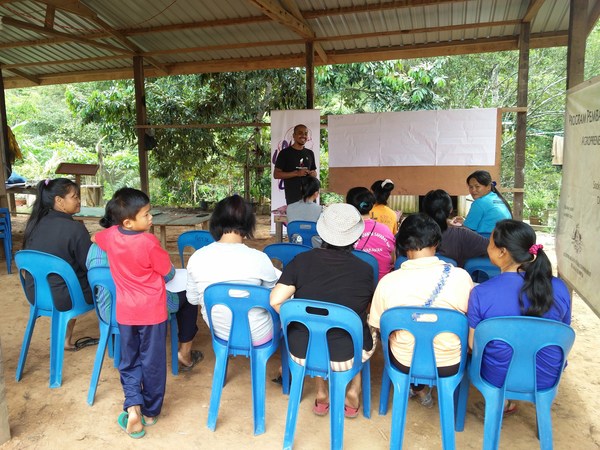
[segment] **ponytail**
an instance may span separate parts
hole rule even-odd
[[[515,262],[519,263],[518,272],[524,273],[524,283],[519,294],[519,303],[522,315],[526,316],[541,317],[554,305],[554,296],[552,284],[552,269],[551,264],[541,245],[535,244],[536,236],[534,231],[528,224],[510,219],[506,219],[498,222],[493,232],[493,239],[496,247],[505,248]],[[530,304],[526,310],[522,295],[526,295]]]
[[[492,184],[491,191],[493,192],[500,198],[508,210],[510,214],[511,218],[513,217],[512,210],[509,204],[502,194],[497,190],[495,181],[492,181],[491,186]]]
[[[47,179],[39,182],[37,186],[37,195],[32,208],[31,214],[27,222],[24,233],[23,242],[23,249],[25,249],[29,238],[43,217],[45,217],[54,206],[56,196],[64,198],[74,190],[79,193],[79,186],[74,182],[65,178],[58,178],[56,179]]]

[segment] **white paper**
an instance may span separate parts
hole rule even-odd
[[[187,269],[176,269],[174,278],[166,283],[166,289],[171,292],[177,293],[178,292],[185,291],[187,287]]]

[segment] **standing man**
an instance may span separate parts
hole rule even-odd
[[[275,163],[274,178],[284,180],[285,198],[288,205],[302,199],[302,189],[304,177],[309,176],[316,177],[316,163],[313,151],[303,147],[308,139],[308,130],[305,125],[299,124],[294,127],[293,138],[293,144],[280,152]]]

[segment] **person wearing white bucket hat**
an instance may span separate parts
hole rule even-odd
[[[363,233],[364,227],[363,219],[356,208],[348,204],[332,204],[324,210],[317,222],[317,230],[323,241],[322,247],[299,254],[285,267],[281,276],[270,297],[271,306],[278,312],[282,303],[292,297],[335,303],[348,307],[356,312],[363,321],[363,361],[367,360],[374,352],[376,339],[370,331],[366,321],[368,309],[374,290],[373,270],[370,266],[352,254],[353,246]],[[328,337],[329,350],[332,362],[332,369],[339,371],[348,369],[352,366],[353,348],[351,338],[342,330],[333,330]],[[303,365],[308,341],[308,333],[305,327],[299,324],[292,324],[289,329],[288,340],[292,359]],[[358,416],[361,382],[360,373],[350,383],[346,394],[345,409],[345,416],[351,418]],[[322,378],[315,377],[317,395],[312,411],[318,415],[326,415],[329,410],[329,402],[327,384]]]

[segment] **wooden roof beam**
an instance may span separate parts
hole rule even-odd
[[[53,29],[54,27],[55,15],[56,8],[50,5],[47,5],[46,9],[46,13],[44,23],[44,27],[47,29]]]
[[[273,20],[289,28],[301,36],[306,39],[312,39],[315,37],[315,33],[302,21],[301,21],[288,12],[277,0],[248,0],[262,11],[262,12]]]
[[[403,9],[416,7],[437,6],[447,3],[465,3],[461,0],[401,0],[399,1],[391,1],[382,3],[343,7],[310,11],[303,13],[304,19],[312,19],[327,16],[363,13],[376,12],[394,9]]]
[[[303,17],[301,12],[295,0],[282,0],[284,5],[289,12],[295,17],[302,22],[314,32],[308,23]],[[327,55],[321,44],[317,42],[313,42],[314,49],[324,63],[327,63],[328,61]]]
[[[545,0],[531,0],[522,20],[523,23],[531,23],[534,19]]]
[[[41,80],[37,77],[28,74],[21,71],[17,69],[12,68],[10,69],[6,68],[9,70],[13,73],[19,77],[23,78],[30,81],[36,85],[40,85],[41,84]]]
[[[117,53],[124,53],[132,55],[135,53],[130,50],[121,48],[106,44],[100,43],[90,39],[54,30],[52,30],[26,22],[5,16],[0,19],[1,24],[27,30],[36,32],[45,35],[49,35],[67,39],[67,40],[81,43],[111,51]]]
[[[587,36],[590,36],[589,35],[594,28],[600,16],[600,0],[596,0],[593,6],[589,15],[587,27]]]

